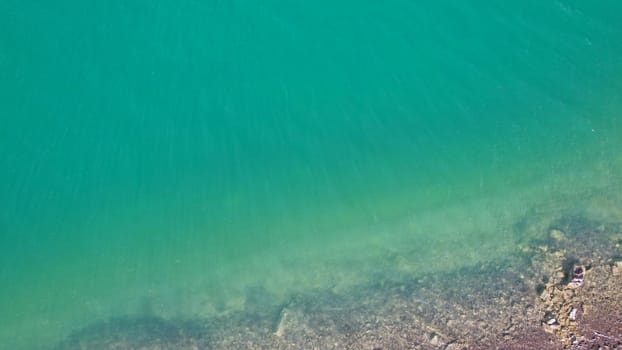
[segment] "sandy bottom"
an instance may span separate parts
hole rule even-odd
[[[541,349],[622,349],[622,223],[593,218],[586,214],[568,214],[553,218],[532,213],[516,224],[514,229],[522,232],[522,240],[512,253],[502,258],[449,271],[416,275],[393,272],[364,285],[358,285],[343,293],[321,290],[298,293],[281,302],[267,291],[260,288],[250,293],[244,310],[218,316],[192,319],[164,318],[146,313],[140,316],[114,318],[89,325],[75,332],[58,344],[49,346],[55,349],[326,349]]]

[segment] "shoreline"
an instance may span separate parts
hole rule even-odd
[[[249,310],[254,318],[268,318],[272,324],[281,307],[295,299],[308,298],[311,305],[355,291],[364,291],[360,298],[371,298],[372,291],[394,285],[408,285],[412,280],[432,275],[449,276],[451,271],[467,266],[479,266],[517,253],[516,240],[538,240],[561,213],[574,213],[606,222],[620,219],[622,204],[615,191],[620,182],[612,176],[622,165],[618,161],[610,163],[596,162],[572,172],[564,172],[512,190],[512,197],[506,191],[487,196],[474,196],[448,206],[434,206],[392,222],[390,226],[363,226],[364,236],[372,239],[358,241],[356,235],[348,233],[360,228],[340,232],[325,245],[300,244],[305,248],[295,251],[283,246],[279,251],[264,250],[259,254],[248,256],[214,274],[197,268],[210,262],[205,251],[197,249],[187,256],[188,265],[165,264],[165,268],[145,268],[143,272],[168,272],[168,277],[157,279],[154,284],[132,283],[133,289],[126,290],[124,284],[107,283],[106,279],[95,279],[100,275],[92,275],[95,294],[82,293],[82,303],[68,298],[49,301],[33,295],[27,300],[45,306],[44,312],[33,311],[30,318],[24,317],[3,334],[13,349],[48,349],[50,344],[72,333],[76,334],[86,325],[104,324],[112,318],[125,317],[127,321],[147,317],[173,324],[187,324],[188,317],[193,319],[192,324],[209,324],[223,322],[244,324]],[[71,264],[75,276],[90,276],[92,269],[84,264]],[[33,325],[40,330],[32,337]],[[178,250],[168,257],[182,256]],[[91,266],[106,266],[98,261]],[[109,300],[94,296],[109,295]],[[268,306],[257,307],[252,303],[260,303]],[[322,260],[327,257],[336,257],[335,260]],[[271,325],[268,334],[275,332]],[[219,328],[210,324],[209,329]]]
[[[58,303],[59,309],[45,314],[37,314],[36,322],[25,321],[6,335],[13,345],[9,348],[47,350],[59,341],[70,349],[69,339],[86,338],[81,343],[94,344],[90,337],[113,340],[134,327],[141,327],[139,339],[178,339],[168,333],[159,337],[158,326],[175,329],[200,343],[210,344],[198,348],[236,349],[239,345],[229,347],[220,343],[217,336],[230,337],[227,332],[251,332],[244,341],[271,349],[280,349],[280,343],[270,343],[274,333],[282,334],[283,340],[289,336],[285,322],[278,333],[281,316],[287,322],[296,322],[290,311],[303,307],[306,312],[343,319],[352,316],[352,305],[375,303],[377,311],[370,309],[367,315],[355,316],[364,319],[381,315],[391,302],[403,302],[413,309],[416,303],[401,300],[409,293],[421,303],[437,297],[440,288],[452,290],[451,280],[467,286],[466,281],[484,278],[474,275],[502,273],[490,266],[506,266],[507,273],[516,274],[515,267],[524,265],[524,256],[541,254],[529,245],[546,244],[550,227],[565,225],[577,231],[619,220],[621,203],[613,190],[619,186],[602,187],[589,182],[590,191],[571,186],[564,186],[564,191],[552,189],[551,184],[519,189],[518,195],[508,199],[504,194],[483,198],[476,197],[464,202],[442,208],[433,208],[402,219],[385,231],[383,226],[368,227],[374,239],[366,241],[351,240],[347,234],[339,234],[329,247],[320,252],[307,245],[303,254],[259,255],[246,258],[248,270],[235,273],[221,273],[223,280],[213,286],[207,285],[197,269],[192,280],[182,276],[182,280],[193,281],[167,299],[149,289],[147,296],[139,292],[121,294],[114,304],[90,303],[87,307],[99,306],[99,312],[91,315],[83,309],[85,305]],[[557,176],[555,182],[570,184],[577,179]],[[435,293],[421,294],[421,288],[436,289]],[[77,309],[82,313],[72,319],[66,316]],[[36,335],[32,336],[33,325],[42,325]],[[325,261],[320,258],[335,255],[336,261]],[[323,304],[332,305],[333,310],[324,311]],[[334,310],[343,310],[344,316],[334,315]],[[166,286],[176,286],[176,282],[169,279]],[[219,302],[223,299],[232,301],[232,305]],[[350,332],[358,326],[346,325]],[[589,218],[594,221],[589,224],[581,223]],[[198,328],[205,330],[200,332],[188,330]],[[444,286],[438,280],[448,279]],[[425,240],[432,239],[440,246]],[[115,285],[106,285],[111,291]],[[18,340],[14,334],[23,334]],[[109,347],[97,345],[95,349]],[[385,300],[386,305],[375,300]],[[314,338],[315,330],[308,337]],[[238,281],[247,281],[243,286]]]
[[[566,216],[551,223],[537,238],[529,234],[516,253],[497,261],[478,264],[449,272],[430,274],[397,280],[379,279],[368,285],[355,287],[347,294],[336,294],[329,291],[314,291],[294,295],[284,304],[273,304],[267,291],[256,290],[245,310],[219,317],[167,320],[149,315],[116,318],[93,324],[71,335],[57,345],[53,349],[268,349],[368,349],[372,350],[405,349],[550,349],[589,349],[607,346],[614,349],[622,347],[622,223],[608,223],[593,221],[581,216]],[[581,274],[574,273],[581,267]]]

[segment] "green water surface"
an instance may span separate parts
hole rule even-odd
[[[49,345],[89,322],[116,316],[151,312],[163,317],[206,317],[244,309],[249,291],[260,288],[281,302],[296,292],[327,288],[339,293],[378,276],[441,271],[501,257],[517,247],[513,224],[538,207],[553,215],[568,210],[591,210],[614,220],[622,215],[612,203],[619,203],[622,178],[622,1],[453,1],[293,0],[69,1],[0,0],[0,349],[31,349]]]

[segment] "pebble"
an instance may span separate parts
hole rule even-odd
[[[437,335],[434,335],[432,339],[430,340],[430,344],[436,346],[440,344],[440,341]]]
[[[282,309],[280,314],[280,318],[278,324],[274,333],[277,337],[282,337],[284,334],[285,330],[285,326],[288,319],[288,313],[286,309]]]
[[[571,321],[575,321],[576,319],[577,314],[577,310],[578,309],[574,308],[570,311],[569,316],[569,320]]]
[[[565,239],[565,235],[563,231],[556,229],[552,229],[549,234],[550,234],[550,237],[556,241],[561,241]]]

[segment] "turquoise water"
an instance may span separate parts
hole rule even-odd
[[[500,257],[517,248],[513,224],[535,209],[554,215],[569,210],[585,210],[605,218],[618,218],[622,178],[622,2],[536,1],[458,3],[430,1],[176,1],[0,1],[0,319],[0,349],[33,349],[53,342],[91,321],[149,311],[163,317],[211,316],[244,309],[249,289],[262,288],[278,302],[307,289],[330,289],[341,294],[369,279],[441,271]]]

